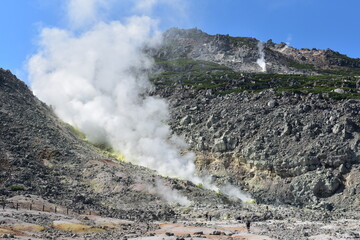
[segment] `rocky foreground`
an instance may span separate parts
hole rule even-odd
[[[0,239],[175,239],[278,239],[353,239],[360,238],[359,213],[355,212],[345,214],[341,212],[323,212],[278,206],[259,205],[255,204],[239,205],[237,209],[227,209],[226,206],[219,205],[213,208],[197,207],[192,206],[186,207],[175,206],[177,216],[169,216],[167,220],[141,221],[140,213],[133,213],[132,220],[107,217],[97,212],[90,211],[76,212],[69,210],[65,207],[51,203],[34,195],[16,196],[6,199],[7,203],[6,207],[0,211]],[[246,220],[251,220],[250,232],[245,225]],[[11,203],[15,203],[12,207]]]

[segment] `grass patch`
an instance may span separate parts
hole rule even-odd
[[[241,73],[235,72],[228,67],[211,62],[188,59],[180,59],[168,61],[163,59],[157,59],[156,62],[163,72],[155,76],[152,76],[151,80],[159,89],[170,88],[181,85],[195,90],[210,89],[217,95],[223,95],[245,91],[254,92],[260,92],[268,89],[272,89],[276,92],[280,93],[284,91],[296,93],[309,94],[309,93],[320,94],[328,94],[330,98],[337,99],[360,99],[360,94],[356,86],[360,78],[351,72],[341,71],[330,71],[327,73],[315,75],[272,74],[264,73]],[[290,65],[297,68],[313,70],[315,66],[307,64],[301,64],[294,61],[290,61]],[[340,94],[333,91],[338,88],[344,89],[345,93]]]
[[[316,71],[316,69],[314,65],[310,64],[303,64],[298,62],[291,59],[288,59],[288,66],[293,68],[298,69],[311,70]]]
[[[231,37],[231,36],[229,37],[230,43],[231,43],[235,45],[245,45],[250,48],[253,49],[253,48],[257,48],[258,40],[254,39],[256,38],[242,37]]]
[[[11,191],[21,191],[25,189],[24,186],[20,185],[13,185],[10,187]]]
[[[168,87],[172,87],[178,85],[182,85],[197,89],[205,89],[220,88],[226,86],[229,78],[235,78],[240,74],[233,71],[233,70],[223,65],[218,64],[211,62],[199,60],[185,59],[180,59],[168,61],[163,59],[156,59],[156,63],[163,72],[154,76],[152,76],[150,80],[158,87],[164,88]]]

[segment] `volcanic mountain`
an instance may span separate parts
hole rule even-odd
[[[317,49],[296,49],[284,43],[275,44],[271,39],[264,43],[254,38],[246,37],[234,37],[227,35],[210,35],[198,29],[182,29],[172,28],[164,33],[164,42],[161,48],[154,53],[155,57],[160,60],[163,59],[169,60],[184,59],[201,60],[223,65],[237,72],[264,72],[257,62],[263,52],[265,56],[266,68],[267,73],[297,74],[344,73],[349,73],[360,74],[360,59],[354,59],[330,49],[323,50]]]
[[[199,171],[213,176],[218,182],[229,181],[251,192],[258,201],[270,203],[279,202],[302,206],[333,208],[358,207],[360,199],[357,194],[360,190],[360,150],[359,146],[360,122],[357,116],[360,110],[360,74],[359,69],[360,59],[353,59],[332,50],[304,49],[296,49],[285,44],[275,44],[270,40],[263,45],[267,72],[263,72],[256,60],[261,57],[259,53],[259,41],[253,38],[233,37],[226,35],[209,35],[198,29],[170,29],[164,35],[164,43],[161,48],[151,51],[156,63],[152,80],[157,87],[155,93],[169,99],[172,112],[170,124],[175,133],[184,137],[197,154],[196,163]]]
[[[163,44],[157,48],[145,48],[146,52],[154,58],[154,66],[149,75],[155,87],[150,94],[166,98],[170,105],[171,117],[169,123],[173,132],[185,139],[196,156],[197,174],[207,176],[218,185],[231,184],[251,193],[258,205],[252,206],[218,192],[211,191],[187,181],[160,176],[155,171],[123,161],[111,147],[105,144],[95,144],[86,140],[86,136],[77,129],[59,119],[52,108],[36,98],[25,84],[9,71],[0,69],[0,191],[4,206],[32,210],[24,215],[18,216],[11,212],[1,216],[7,225],[10,216],[32,224],[43,224],[47,230],[39,235],[54,234],[56,222],[61,216],[32,215],[35,207],[43,211],[47,208],[54,213],[61,208],[63,214],[70,212],[77,221],[94,221],[88,217],[84,218],[81,214],[89,214],[126,220],[137,220],[134,226],[111,232],[112,239],[123,238],[125,233],[140,237],[155,225],[145,227],[137,222],[152,223],[159,220],[186,220],[211,216],[216,219],[240,219],[251,216],[253,220],[283,219],[287,216],[295,216],[300,219],[329,220],[360,209],[360,121],[358,117],[360,109],[360,59],[353,59],[332,50],[296,49],[283,43],[277,44],[270,40],[264,43],[252,38],[207,34],[198,29],[185,30],[173,28],[164,33]],[[276,230],[275,238],[287,239],[296,237],[285,230]],[[106,225],[99,233],[88,237],[102,239],[110,233]],[[0,233],[14,232],[14,228],[3,228],[0,224]],[[275,206],[292,206],[280,213]],[[259,63],[259,59],[264,62],[265,68]],[[320,229],[310,230],[319,234]]]

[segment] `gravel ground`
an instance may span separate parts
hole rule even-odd
[[[81,214],[74,212],[67,214],[46,210],[42,211],[19,208],[19,209],[6,208],[0,210],[0,239],[135,239],[171,239],[175,240],[188,239],[286,239],[353,239],[360,238],[359,213],[353,212],[344,213],[338,212],[324,212],[280,206],[253,205],[249,204],[237,209],[236,213],[230,214],[235,211],[221,206],[212,209],[205,207],[192,207],[177,209],[177,218],[170,221],[132,221],[124,219],[112,218],[93,213]],[[50,203],[36,196],[31,196],[31,201],[36,205],[43,204],[46,209],[50,209]],[[251,222],[250,232],[246,230],[245,222],[248,218]],[[17,196],[17,201],[24,200],[24,196]],[[209,215],[213,216],[210,221]]]

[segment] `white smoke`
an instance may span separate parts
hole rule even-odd
[[[98,22],[102,19],[104,14],[114,0],[66,0],[66,5],[67,3],[66,9],[67,17],[69,22],[69,26],[74,29],[80,28],[94,24]]]
[[[286,42],[285,42],[287,46],[290,46],[291,42],[292,42],[293,38],[291,34],[289,34],[286,39]]]
[[[159,39],[154,32],[154,22],[146,17],[136,17],[131,19],[125,24],[114,22],[107,24],[101,23],[79,36],[75,36],[69,31],[57,29],[44,29],[41,36],[42,40],[40,52],[29,60],[29,75],[34,93],[41,99],[54,107],[57,114],[63,119],[85,132],[89,140],[98,143],[107,142],[126,156],[128,160],[133,161],[141,165],[158,170],[159,174],[188,178],[194,175],[195,169],[193,162],[194,157],[192,153],[180,155],[184,143],[178,144],[179,140],[172,142],[170,129],[166,122],[169,116],[167,102],[161,98],[146,96],[152,87],[148,80],[146,70],[152,66],[152,60],[142,52],[143,45],[152,45],[158,43]]]
[[[170,127],[166,124],[169,118],[168,103],[162,98],[147,95],[153,88],[148,79],[147,71],[153,66],[153,60],[143,52],[144,46],[155,46],[161,43],[161,38],[157,28],[157,21],[146,16],[129,18],[124,22],[117,21],[92,23],[90,19],[97,19],[100,15],[97,7],[110,7],[105,0],[70,0],[68,4],[69,10],[69,19],[75,23],[76,30],[53,28],[46,28],[41,31],[38,53],[30,58],[28,65],[29,76],[32,90],[41,100],[54,107],[57,114],[65,121],[75,126],[85,133],[89,140],[96,143],[107,143],[124,155],[127,160],[158,171],[162,175],[190,180],[197,184],[203,182],[205,186],[211,189],[218,189],[213,184],[195,175],[194,153],[190,152],[182,154],[187,148],[187,144],[180,138],[171,134]],[[150,7],[156,2],[144,0],[144,7]],[[186,205],[186,201],[175,194],[170,194]],[[81,16],[74,17],[81,9],[85,9]]]
[[[242,200],[244,202],[250,202],[253,200],[250,194],[246,193],[247,192],[242,191],[238,188],[228,183],[220,188],[221,192],[222,192],[232,197],[235,197]]]
[[[166,125],[169,115],[167,102],[163,99],[146,95],[152,88],[146,72],[152,65],[152,59],[142,51],[144,46],[153,46],[160,43],[160,38],[156,28],[156,21],[147,17],[130,17],[126,23],[114,22],[106,23],[100,22],[80,34],[76,34],[69,30],[54,28],[47,28],[42,30],[39,52],[31,58],[28,64],[29,68],[29,77],[33,91],[42,100],[55,107],[56,113],[64,120],[84,131],[89,140],[98,143],[108,143],[125,155],[128,160],[156,170],[161,174],[173,177],[179,177],[199,182],[195,176],[194,153],[180,154],[187,144],[171,136],[170,127]],[[91,15],[95,11],[87,11]]]
[[[164,182],[160,180],[156,180],[155,187],[150,188],[149,191],[150,192],[154,192],[160,195],[160,197],[170,203],[177,203],[183,206],[188,206],[191,204],[191,200],[190,202],[187,197],[181,195],[177,190],[173,189],[165,184]]]
[[[265,59],[264,44],[262,41],[259,41],[257,45],[259,53],[259,58],[257,59],[257,63],[260,67],[262,71],[262,72],[266,72],[266,63]]]

